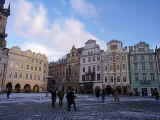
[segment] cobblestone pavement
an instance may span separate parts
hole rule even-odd
[[[65,102],[63,107],[59,107],[57,103],[55,108],[53,109],[51,106],[51,101],[41,102],[28,101],[22,102],[16,102],[0,103],[0,120],[160,120],[160,102],[159,102],[152,100],[146,100],[148,101],[142,100],[138,100],[135,98],[128,98],[126,99],[128,100],[117,103],[112,102],[112,97],[107,97],[105,103],[103,103],[96,101],[93,96],[89,96],[88,98],[82,96],[77,99],[77,106],[78,110],[75,112],[72,108],[72,112],[68,112],[66,109],[66,104]],[[125,97],[121,97],[121,99],[125,99]],[[12,102],[15,99],[11,99]],[[132,99],[134,101],[129,101]],[[44,98],[42,99],[46,99],[48,98]]]

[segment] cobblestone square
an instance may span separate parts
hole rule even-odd
[[[59,108],[58,101],[57,99],[56,109],[51,107],[51,103],[50,96],[45,98],[45,94],[35,94],[34,98],[33,95],[29,96],[27,96],[27,94],[21,96],[21,94],[17,95],[18,94],[12,94],[10,101],[5,98],[1,99],[0,104],[0,120],[160,120],[160,102],[155,101],[154,98],[130,97],[120,97],[120,102],[118,103],[114,103],[113,100],[112,96],[108,97],[106,97],[105,103],[103,103],[95,98],[95,96],[89,95],[76,95],[78,96],[76,101],[78,110],[75,112],[72,108],[71,112],[69,112],[67,110],[66,100],[64,100],[64,106]]]

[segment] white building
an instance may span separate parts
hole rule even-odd
[[[8,49],[6,48],[0,48],[0,91],[3,90],[4,90],[5,86],[6,74],[8,59]]]
[[[111,41],[107,43],[107,50],[104,55],[104,83],[106,87],[106,91],[109,93],[112,92],[112,88],[117,89],[118,89],[119,93],[123,94],[127,94],[129,91],[130,86],[129,73],[129,65],[128,56],[129,52],[128,52],[127,48],[123,48],[122,46],[122,42],[117,40],[111,40]]]
[[[101,50],[98,44],[97,45],[95,40],[88,40],[85,44],[85,45],[82,51],[80,58],[80,82],[82,90],[86,89],[85,90],[84,92],[92,92],[95,88],[96,86],[101,87],[102,87],[103,81],[103,69],[102,65],[103,67],[102,61],[103,63],[102,56],[104,52],[105,51]]]

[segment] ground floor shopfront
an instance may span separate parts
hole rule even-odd
[[[133,95],[140,96],[154,96],[155,92],[155,91],[159,91],[157,92],[160,93],[160,86],[158,87],[151,87],[143,86],[141,87],[136,87],[132,88],[132,91]]]

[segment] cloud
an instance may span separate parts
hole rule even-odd
[[[16,35],[20,36],[20,37],[24,38],[25,42],[21,45],[22,49],[30,49],[35,52],[39,52],[45,54],[46,54],[50,61],[51,60],[56,60],[61,57],[65,55],[71,49],[72,45],[74,45],[78,48],[84,46],[84,43],[89,39],[96,39],[98,43],[100,43],[101,47],[103,48],[105,47],[105,43],[97,38],[93,35],[85,30],[85,27],[83,23],[76,19],[67,17],[63,18],[54,18],[54,20],[50,20],[48,16],[47,15],[47,11],[42,4],[38,3],[38,4],[30,2],[26,0],[17,0],[14,9],[13,20],[12,20],[14,24],[14,28]]]
[[[98,13],[97,12],[96,6],[95,8],[94,4],[91,3],[86,0],[70,0],[70,4],[73,9],[78,13],[83,16],[88,17],[97,17]]]

